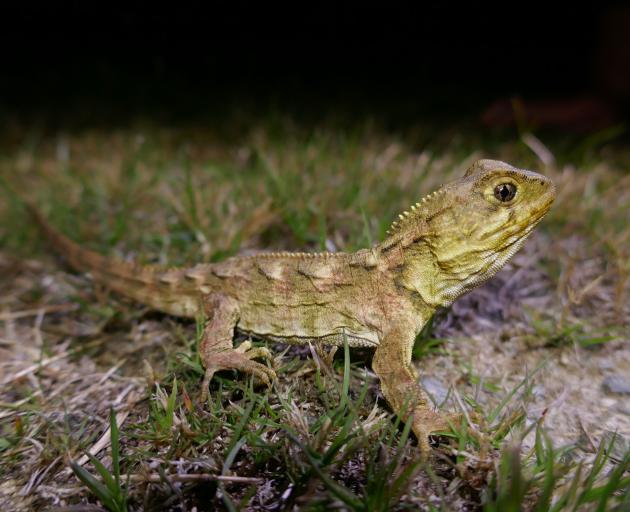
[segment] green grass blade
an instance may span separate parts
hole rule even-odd
[[[120,509],[109,489],[95,478],[92,474],[75,462],[71,462],[71,469],[80,480],[103,504],[106,508],[112,512],[124,512],[124,510]]]
[[[223,475],[227,475],[239,451],[246,442],[246,438],[241,438],[233,445],[224,461],[221,474]],[[224,483],[220,481],[218,486],[221,490],[222,500],[227,509],[231,512],[237,512],[237,508],[225,489]]]
[[[341,396],[341,407],[346,407],[348,403],[348,398],[350,379],[350,354],[348,340],[345,332],[343,336],[344,340],[344,370],[342,387]]]
[[[241,418],[235,427],[233,432],[231,441],[226,450],[226,453],[230,454],[234,448],[239,442],[245,440],[241,438],[242,433],[250,418],[257,402],[257,400],[254,396],[249,403]]]
[[[112,455],[112,470],[115,481],[117,487],[120,488],[120,459],[119,432],[116,415],[112,406],[110,412],[111,449]]]
[[[316,474],[333,494],[354,510],[359,510],[363,509],[361,500],[351,491],[333,480],[325,473],[321,469],[320,464],[312,455],[310,450],[295,436],[288,432],[287,432],[295,444],[298,445],[306,456],[311,467]]]
[[[581,461],[578,465],[569,489],[564,493],[551,509],[550,512],[558,512],[574,502],[577,493],[578,487],[580,484],[583,465]]]
[[[554,471],[554,454],[550,439],[544,433],[539,426],[536,431],[536,456],[539,465],[544,465],[544,477],[542,489],[536,504],[536,512],[544,512],[548,511],[550,507],[554,489],[557,483]],[[538,448],[544,444],[544,447]]]
[[[174,416],[176,404],[177,394],[177,380],[174,376],[173,383],[171,392],[169,395],[167,402],[166,414],[167,430],[171,430],[173,426],[174,422]]]
[[[522,381],[509,392],[491,413],[488,418],[488,422],[491,423],[497,418],[500,413],[504,408],[513,398],[517,391],[529,383],[530,379],[534,376],[543,368],[547,361],[542,361],[534,370],[531,374],[527,375]]]
[[[93,455],[87,452],[87,455],[97,471],[103,480],[107,488],[111,491],[115,491],[117,488],[117,486],[114,478],[108,469],[104,466],[105,465]]]

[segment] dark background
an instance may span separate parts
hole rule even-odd
[[[141,114],[167,120],[197,118],[237,108],[277,107],[311,115],[338,109],[362,113],[387,112],[405,121],[425,116],[457,117],[482,114],[496,102],[517,96],[527,101],[567,101],[584,96],[605,107],[610,122],[625,118],[630,100],[630,17],[623,3],[600,2],[584,7],[519,2],[504,7],[463,5],[443,2],[413,8],[318,5],[266,8],[231,2],[171,9],[142,5],[100,8],[68,4],[61,6],[30,4],[0,8],[2,59],[0,71],[0,113],[6,117],[63,119],[72,117],[95,123],[122,120]]]

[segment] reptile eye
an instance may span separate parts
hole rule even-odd
[[[494,194],[495,198],[502,202],[508,202],[512,200],[515,196],[517,189],[515,185],[511,183],[503,183],[497,186],[496,186],[494,190]]]

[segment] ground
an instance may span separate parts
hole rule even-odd
[[[470,127],[407,126],[397,131],[387,130],[376,121],[303,123],[277,113],[261,122],[239,115],[219,125],[167,128],[139,120],[125,127],[58,131],[10,125],[0,161],[0,495],[4,509],[27,510],[85,505],[73,510],[206,510],[247,508],[253,510],[405,510],[601,510],[630,507],[630,264],[630,152],[613,130],[577,137],[506,131],[482,138]],[[414,358],[426,387],[441,409],[476,411],[480,421],[456,426],[457,432],[437,437],[431,459],[421,461],[415,441],[386,406],[369,366],[370,352],[339,350],[333,360],[308,348],[273,345],[279,379],[269,390],[246,377],[225,371],[212,385],[210,405],[197,403],[202,370],[196,351],[198,325],[152,312],[106,291],[68,269],[48,248],[10,190],[15,189],[37,203],[55,225],[76,240],[102,252],[147,262],[190,264],[261,250],[354,250],[380,239],[397,213],[483,156],[542,171],[557,183],[558,201],[524,248],[494,279],[439,313],[417,341]]]

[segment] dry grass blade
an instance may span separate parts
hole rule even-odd
[[[375,376],[367,371],[371,354],[359,351],[343,361],[314,347],[275,347],[278,377],[271,390],[251,387],[247,378],[228,371],[217,373],[207,405],[194,402],[202,372],[197,354],[198,326],[138,308],[56,265],[14,201],[0,201],[0,409],[0,500],[7,509],[39,509],[66,504],[89,508],[97,499],[62,466],[68,456],[77,457],[81,471],[116,468],[132,509],[238,508],[253,510],[340,507],[340,500],[363,509],[493,510],[493,502],[527,509],[538,495],[542,506],[564,502],[569,509],[582,497],[587,505],[626,506],[619,497],[629,485],[618,469],[625,460],[621,441],[612,460],[596,449],[608,432],[630,433],[630,413],[623,385],[630,372],[630,227],[627,206],[630,202],[629,154],[623,148],[588,146],[586,139],[571,145],[525,133],[521,138],[487,139],[463,130],[458,138],[421,127],[392,133],[373,122],[347,129],[331,122],[312,129],[280,115],[271,120],[178,130],[139,125],[132,130],[84,132],[38,137],[38,144],[15,147],[0,157],[0,173],[31,195],[66,234],[100,251],[166,264],[221,260],[237,251],[280,250],[354,250],[382,237],[393,217],[427,193],[461,173],[474,159],[490,157],[544,170],[557,186],[557,203],[529,242],[504,271],[437,316],[419,348],[418,370],[429,392],[446,412],[463,411],[468,427],[439,440],[432,465],[421,471],[416,463],[417,448],[384,405]],[[111,404],[118,404],[113,422],[121,428],[120,449],[115,458],[107,418]],[[472,411],[493,420],[488,426],[476,421]],[[149,388],[138,376],[148,367]],[[526,370],[548,363],[536,376]],[[99,462],[86,465],[85,450]]]
[[[0,312],[0,321],[5,321],[41,315],[45,313],[63,313],[75,311],[78,309],[78,305],[74,304],[60,304],[58,305],[54,305],[42,306],[38,308],[11,312]]]

